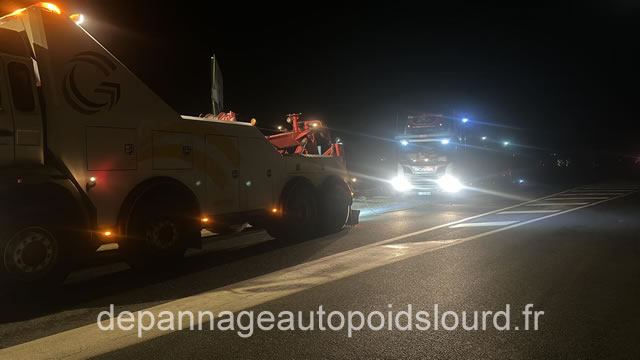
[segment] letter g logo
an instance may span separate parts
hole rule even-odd
[[[83,114],[88,115],[94,114],[101,111],[110,111],[118,102],[120,98],[120,84],[107,81],[110,76],[116,69],[116,65],[107,57],[99,53],[89,51],[79,53],[72,59],[67,64],[68,69],[64,76],[63,87],[63,95],[68,104],[75,110]]]

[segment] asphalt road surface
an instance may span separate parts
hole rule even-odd
[[[275,240],[262,231],[249,231],[239,236],[208,240],[204,250],[191,253],[180,268],[151,274],[136,272],[117,262],[72,274],[63,288],[53,294],[0,296],[0,359],[77,358],[129,359],[222,358],[512,358],[640,358],[640,196],[638,183],[600,183],[564,188],[525,186],[490,193],[470,192],[451,202],[427,198],[422,201],[357,203],[364,210],[360,225],[333,235],[298,243]],[[96,319],[113,304],[115,315],[131,310],[135,321],[165,318],[181,311],[197,314],[191,330],[188,316],[181,327],[123,330],[101,330]],[[211,311],[219,321],[223,311],[253,312],[254,330],[249,334],[249,314],[233,330],[211,329],[208,318],[197,322],[198,312]],[[295,328],[264,330],[257,326],[258,313],[273,313],[276,325],[285,311],[295,315]],[[474,312],[487,317],[485,329],[464,330],[461,322],[471,326]],[[429,313],[430,328],[416,318],[417,311]],[[328,327],[326,314],[338,311],[345,317],[343,328],[337,312]],[[354,325],[362,325],[362,329],[349,331],[346,324],[351,311]],[[324,331],[319,328],[318,307],[324,309]],[[315,317],[314,330],[300,330],[299,323],[308,326]],[[401,315],[396,325],[396,315],[412,306],[410,316]],[[374,331],[365,321],[371,315],[373,328],[384,322],[383,327]],[[101,327],[109,325],[109,317],[103,314]],[[363,313],[365,322],[361,324],[355,312]]]

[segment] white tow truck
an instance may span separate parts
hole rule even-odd
[[[202,117],[180,116],[73,20],[79,17],[63,12],[51,3],[40,3],[0,17],[0,284],[36,287],[60,282],[71,268],[89,263],[99,246],[118,243],[121,252],[131,264],[164,266],[182,257],[186,248],[200,246],[202,230],[246,222],[263,227],[276,237],[302,238],[341,230],[348,222],[357,223],[357,216],[351,216],[352,195],[340,145],[326,141],[326,130],[321,122],[290,138],[302,145],[295,151],[288,151],[271,139],[267,138],[252,124],[228,120],[218,116]],[[316,131],[324,131],[324,145],[309,150],[305,147]]]

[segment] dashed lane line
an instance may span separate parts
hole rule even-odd
[[[463,223],[451,226],[448,228],[460,228],[481,227],[486,227],[505,226],[513,224],[519,222],[517,221],[496,221],[492,222],[479,222]]]
[[[565,197],[571,194],[564,194],[563,197],[551,198],[545,199],[548,201],[556,201],[575,200],[602,200],[610,198],[606,196],[604,197],[581,197],[583,196],[577,197]]]
[[[532,214],[549,213],[553,213],[561,211],[559,210],[517,210],[513,211],[504,211],[497,213],[497,215],[510,214]]]
[[[578,206],[590,204],[587,202],[570,202],[568,203],[535,203],[527,204],[524,206]]]
[[[584,193],[575,191],[575,192],[563,194],[569,196],[569,195],[586,196],[617,196],[623,194],[627,192],[617,192],[613,193],[609,192],[604,192],[600,193],[596,192],[592,192]]]

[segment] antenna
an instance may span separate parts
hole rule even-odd
[[[216,74],[216,58],[214,54],[211,58],[212,72],[212,86],[211,91],[212,109],[212,113],[214,116],[218,114],[216,107],[216,90],[215,86]]]
[[[216,58],[215,53],[211,58],[212,80],[211,96],[212,104],[212,112],[214,116],[218,114],[223,108],[223,80],[222,73]]]

